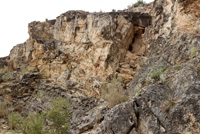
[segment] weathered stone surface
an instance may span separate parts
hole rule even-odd
[[[145,134],[149,133],[158,134],[166,134],[177,133],[183,134],[192,133],[199,134],[199,116],[197,110],[199,107],[199,95],[200,79],[198,71],[199,65],[199,57],[200,43],[199,33],[194,31],[198,26],[198,22],[192,10],[186,13],[183,4],[177,1],[169,0],[156,0],[154,3],[154,9],[149,13],[155,16],[152,21],[152,25],[146,29],[144,35],[145,41],[148,45],[147,53],[148,57],[142,65],[140,70],[129,84],[132,94],[137,98],[136,102],[139,108],[139,116],[138,133]],[[189,5],[193,5],[197,1],[191,2],[190,0]],[[157,72],[157,78],[153,77]],[[195,7],[195,10],[199,9]]]
[[[138,114],[137,109],[135,106],[135,104],[132,100],[132,102],[128,102],[117,105],[114,107],[109,111],[107,113],[104,117],[100,123],[97,127],[98,128],[94,128],[94,130],[87,132],[83,133],[86,134],[114,134],[125,134],[130,133],[132,129],[136,128],[138,124],[137,118]]]
[[[29,24],[29,33],[30,37],[25,43],[15,46],[8,57],[0,58],[0,100],[12,103],[16,112],[26,115],[31,111],[40,111],[51,108],[50,104],[52,99],[59,96],[69,99],[72,105],[71,132],[75,134],[142,134],[200,134],[200,117],[199,113],[200,107],[200,47],[199,10],[200,12],[199,0],[190,1],[188,0],[155,0],[153,3],[135,8],[129,9],[122,12],[102,13],[90,13],[82,11],[70,11],[62,14],[54,20],[43,22],[33,22]],[[113,78],[117,78],[122,80],[129,95],[128,101],[109,108],[107,103],[101,97],[100,93],[101,84]],[[2,77],[8,72],[12,72],[15,77],[7,81]],[[7,128],[6,120],[3,120],[3,125],[0,129]]]
[[[64,87],[68,85],[64,82],[67,80],[71,81],[75,87],[84,90],[86,95],[99,95],[98,91],[94,91],[92,88],[93,82],[92,78],[100,78],[103,82],[108,78],[117,77],[119,76],[125,83],[129,82],[134,75],[133,68],[136,70],[140,59],[137,55],[142,55],[145,49],[145,44],[142,40],[142,35],[144,31],[144,28],[150,24],[151,18],[148,14],[144,14],[128,12],[114,13],[89,13],[82,11],[70,11],[61,15],[54,20],[43,22],[33,22],[29,24],[29,30],[30,38],[23,44],[21,44],[13,48],[10,55],[10,59],[13,63],[13,68],[19,68],[19,65],[24,62],[39,70],[44,77],[51,79]],[[132,66],[121,69],[119,64],[128,64],[131,62]],[[69,75],[66,77],[65,75],[68,71]],[[131,53],[127,55],[126,53]]]

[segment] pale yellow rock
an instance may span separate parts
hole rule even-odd
[[[139,62],[138,54],[143,52],[145,48],[141,36],[143,28],[142,24],[138,24],[138,26],[134,26],[134,21],[141,18],[135,18],[130,21],[134,15],[127,13],[118,14],[98,13],[89,14],[89,13],[81,11],[70,11],[61,15],[54,20],[43,22],[33,22],[29,24],[29,33],[30,37],[25,43],[20,46],[16,46],[11,52],[10,56],[10,60],[13,61],[26,62],[33,67],[37,68],[41,73],[43,78],[47,78],[66,88],[66,80],[72,81],[75,87],[81,90],[87,90],[89,95],[91,92],[100,93],[97,89],[93,90],[94,79],[98,79],[100,81],[104,81],[109,78],[116,77],[116,71],[120,70],[118,76],[122,78],[126,82],[131,80],[135,73],[129,64],[138,64]],[[18,62],[13,63],[14,68],[19,67]],[[20,57],[24,60],[16,60],[16,57]],[[70,73],[66,79],[66,72]],[[137,42],[132,42],[134,37]],[[129,50],[131,45],[134,50]],[[123,62],[124,66],[118,66]],[[139,20],[136,22],[140,23],[143,21]],[[138,37],[134,36],[136,33]]]

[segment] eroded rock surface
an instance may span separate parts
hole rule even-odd
[[[109,78],[115,77],[119,77],[126,83],[130,81],[134,75],[138,65],[141,56],[145,50],[146,46],[141,37],[144,32],[144,28],[150,24],[151,18],[148,14],[144,14],[128,12],[116,13],[89,13],[81,11],[70,11],[61,15],[55,20],[44,22],[33,22],[29,24],[29,30],[30,38],[24,43],[13,48],[10,55],[10,61],[13,61],[13,68],[19,68],[21,62],[26,62],[30,67],[38,69],[44,77],[48,78],[64,87],[67,85],[66,81],[72,82],[76,87],[85,92],[85,95],[91,95],[95,94],[99,95],[99,91],[91,88],[95,79],[100,79],[102,82]]]
[[[27,115],[31,111],[41,111],[44,109],[50,109],[50,103],[53,97],[61,96],[69,99],[72,104],[71,132],[75,134],[180,134],[200,134],[200,117],[199,113],[200,107],[200,46],[199,11],[200,12],[199,0],[155,0],[153,3],[135,8],[126,10],[122,12],[102,13],[90,13],[82,11],[69,11],[59,16],[54,20],[43,22],[33,22],[29,24],[29,38],[25,43],[15,46],[8,57],[0,58],[0,100],[13,104],[15,111],[19,112],[23,115]],[[106,101],[101,98],[101,84],[114,78],[117,78],[121,80],[129,95],[129,101],[117,105],[112,108],[108,106]],[[4,118],[0,123],[5,128],[6,121]]]

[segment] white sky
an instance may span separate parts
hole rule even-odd
[[[0,57],[3,57],[9,55],[9,53],[13,46],[25,42],[28,38],[29,37],[28,32],[28,23],[32,22],[33,21],[45,21],[46,18],[50,20],[50,19],[54,19],[61,14],[69,10],[83,10],[92,12],[95,11],[103,11],[108,12],[112,10],[112,9],[121,10],[125,9],[129,5],[136,2],[138,0],[1,0],[0,3]],[[152,0],[144,0],[148,3],[154,1]]]

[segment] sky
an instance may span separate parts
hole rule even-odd
[[[111,9],[121,10],[125,9],[129,5],[136,2],[138,0],[1,0],[0,3],[0,57],[4,57],[9,55],[10,51],[13,47],[14,46],[18,44],[23,43],[27,40],[29,36],[28,33],[28,23],[32,22],[33,21],[44,21],[47,19],[49,20],[54,19],[61,14],[69,10],[82,10],[92,12],[97,11],[109,12],[113,10]],[[146,3],[152,2],[154,0],[145,0]]]

